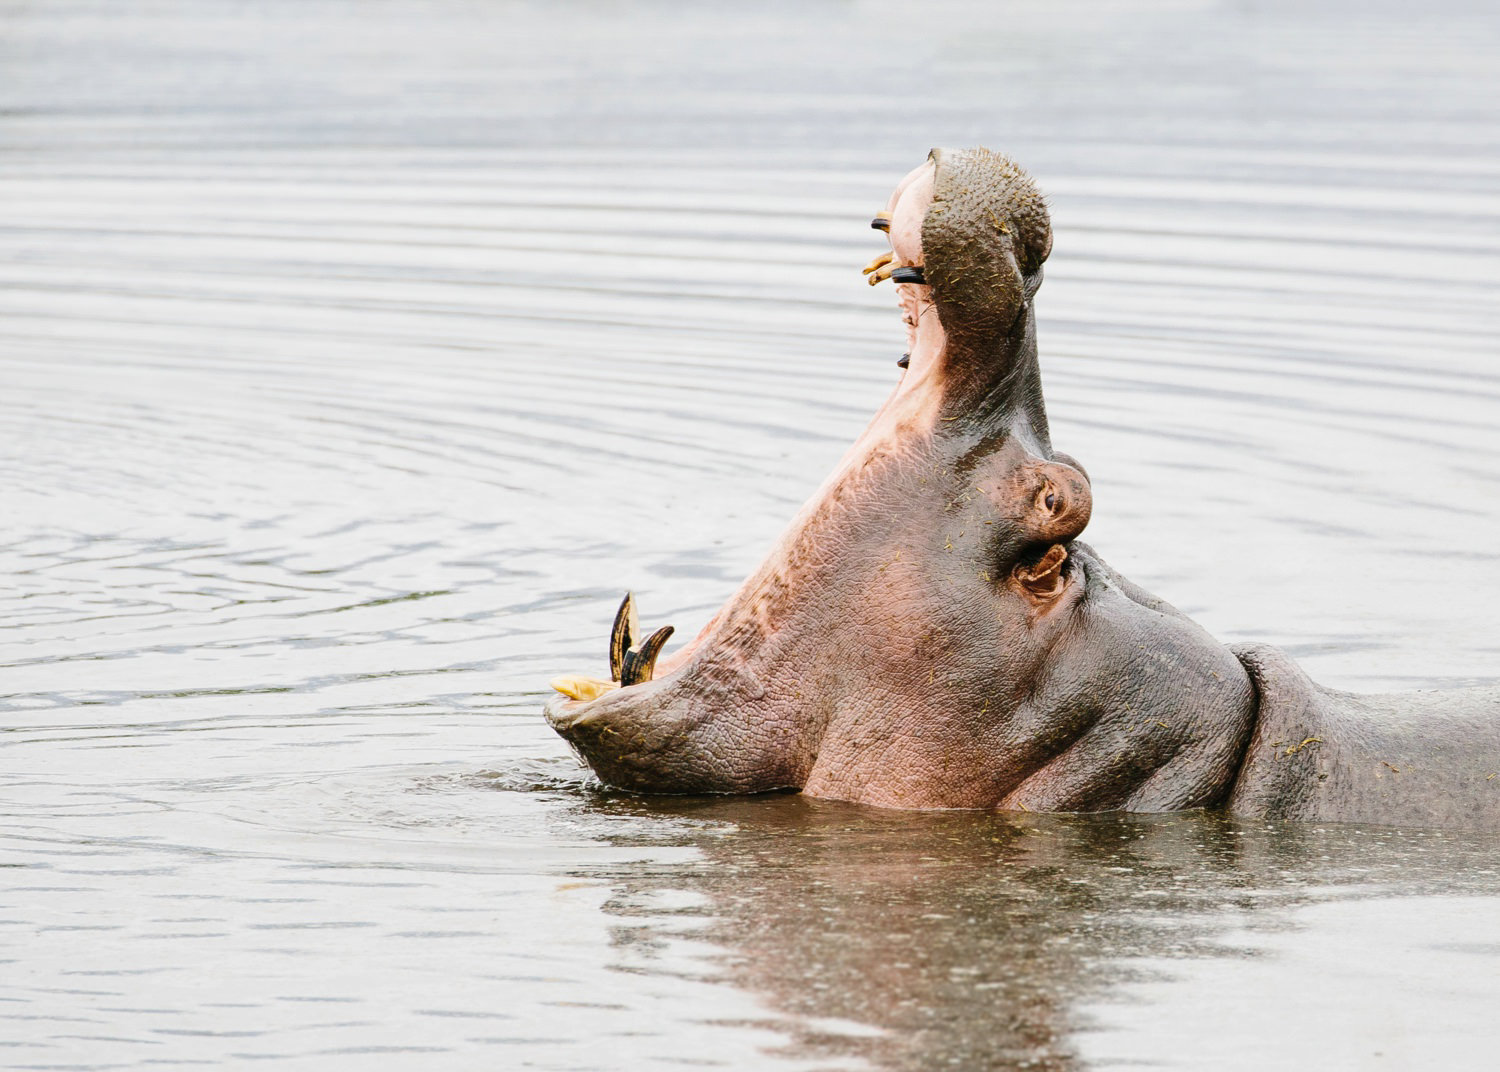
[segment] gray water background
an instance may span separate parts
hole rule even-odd
[[[1048,192],[1057,239],[1038,307],[1054,442],[1089,467],[1097,502],[1088,537],[1116,568],[1181,606],[1224,640],[1281,643],[1325,684],[1367,690],[1500,682],[1500,20],[1491,4],[1058,3],[1034,5],[219,2],[10,3],[0,4],[0,1067],[705,1068],[1365,1069],[1494,1067],[1500,1047],[1500,837],[1246,822],[1201,815],[1129,818],[897,813],[801,799],[649,801],[599,790],[538,717],[552,674],[599,671],[613,605],[631,587],[649,621],[691,636],[759,558],[893,385],[902,336],[889,291],[865,288],[857,268],[882,246],[865,223],[928,146],[985,143],[1019,158]]]

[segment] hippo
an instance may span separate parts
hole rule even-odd
[[[609,637],[610,678],[558,677],[545,717],[606,785],[641,793],[744,794],[780,790],[889,808],[1160,812],[1211,807],[1244,817],[1500,830],[1500,687],[1369,695],[1323,689],[1273,646],[1226,647],[1175,608],[1116,573],[1081,537],[1094,505],[1085,466],[1052,446],[1040,379],[1034,304],[1052,241],[1049,215],[1033,180],[1007,156],[981,149],[936,151],[901,181],[873,222],[891,248],[864,269],[871,283],[892,280],[908,337],[901,378],[887,400],[760,565],[690,644],[663,658],[670,626],[643,635],[632,596],[622,602]]]

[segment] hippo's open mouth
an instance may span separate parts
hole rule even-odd
[[[656,792],[749,792],[792,786],[816,795],[895,806],[1067,808],[1183,806],[1206,799],[1248,726],[1248,684],[1234,657],[1187,621],[1117,578],[1075,539],[1090,520],[1092,492],[1083,468],[1051,447],[1038,370],[1033,303],[1051,241],[1047,213],[1029,178],[1003,155],[975,150],[934,153],[900,183],[874,225],[888,234],[891,249],[865,268],[872,282],[893,279],[908,334],[904,371],[893,393],[763,562],[690,645],[657,663],[671,628],[643,631],[627,596],[610,632],[610,678],[561,677],[546,717],[605,781],[623,788]],[[1170,664],[1172,697],[1143,696]]]

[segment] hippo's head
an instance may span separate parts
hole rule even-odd
[[[1252,691],[1236,659],[1185,618],[1122,580],[1076,540],[1090,519],[1092,491],[1082,466],[1052,449],[1041,392],[1032,304],[1051,244],[1048,214],[1030,178],[1006,157],[981,149],[937,152],[902,181],[873,225],[888,233],[892,250],[868,266],[872,282],[893,279],[910,338],[905,370],[892,395],[761,565],[691,644],[655,665],[666,631],[640,637],[628,597],[617,619],[612,646],[612,682],[563,677],[546,716],[607,784],[641,791],[742,793],[790,786],[821,796],[899,807],[1009,807],[1060,810],[1130,807],[1151,810],[1204,804],[1222,794],[1249,729]]]

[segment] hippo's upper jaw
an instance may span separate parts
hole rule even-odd
[[[1032,300],[1051,241],[1046,211],[1030,180],[1006,157],[978,150],[935,153],[900,184],[877,221],[893,248],[867,268],[874,280],[893,278],[908,330],[909,362],[895,391],[760,566],[690,645],[654,666],[662,635],[644,640],[624,606],[612,649],[612,682],[561,678],[547,718],[607,783],[652,792],[748,792],[791,786],[820,796],[902,807],[1007,807],[1071,811],[1121,807],[1155,810],[1207,803],[1223,796],[1248,737],[1254,694],[1237,660],[1196,626],[1116,577],[1076,539],[1089,520],[1093,497],[1083,469],[1051,448],[1038,370]]]

